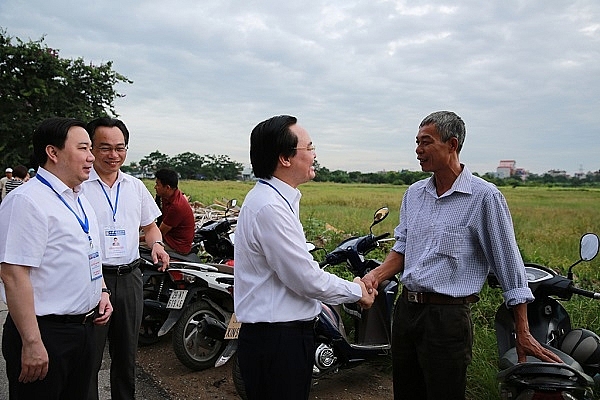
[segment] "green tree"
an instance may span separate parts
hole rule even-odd
[[[182,179],[199,179],[201,174],[200,172],[205,162],[204,157],[199,155],[195,153],[188,152],[184,152],[176,156],[171,159],[172,167],[175,170],[179,173]]]
[[[139,165],[144,173],[154,172],[162,168],[172,168],[170,159],[168,155],[161,153],[158,149],[140,160]]]
[[[32,155],[31,140],[32,134],[37,125],[44,119],[55,116],[73,117],[86,121],[101,115],[117,116],[113,103],[115,99],[124,96],[113,88],[118,82],[133,83],[128,78],[112,70],[112,62],[98,65],[86,64],[83,59],[63,59],[59,57],[59,50],[48,47],[44,42],[44,37],[36,41],[25,42],[18,38],[13,38],[8,35],[5,29],[0,27],[0,105],[0,166],[13,166],[19,164],[34,166]]]

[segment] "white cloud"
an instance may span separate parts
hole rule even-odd
[[[109,1],[86,4],[64,0],[54,2],[5,0],[0,5],[0,24],[10,35],[35,40],[46,34],[45,43],[60,50],[63,57],[80,57],[95,63],[113,61],[113,69],[133,80],[134,85],[119,85],[118,90],[127,95],[115,105],[132,133],[130,160],[135,160],[157,149],[172,156],[189,150],[201,154],[226,154],[236,161],[248,163],[248,133],[260,121],[277,114],[295,114],[317,143],[319,164],[330,169],[373,171],[419,168],[414,155],[414,139],[420,119],[432,111],[449,108],[464,117],[468,133],[461,160],[480,173],[494,170],[500,159],[516,159],[518,166],[540,174],[552,168],[570,171],[600,169],[597,117],[600,85],[600,4],[592,0],[533,2],[484,2],[461,0],[450,3],[364,0],[323,2],[312,0],[301,2],[219,0],[209,1]]]

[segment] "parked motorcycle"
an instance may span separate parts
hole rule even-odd
[[[237,208],[237,199],[232,199],[227,204],[224,216],[218,219],[205,222],[196,232],[194,242],[202,244],[201,254],[205,253],[208,255],[204,262],[208,262],[233,266],[234,250],[234,228],[237,222],[237,217],[231,215],[232,211]]]
[[[168,317],[158,333],[160,337],[173,328],[172,339],[174,352],[180,361],[189,368],[193,370],[202,370],[213,366],[225,348],[226,344],[224,337],[227,325],[233,313],[233,268],[224,264],[196,264],[180,262],[172,263],[167,271],[175,287],[171,293],[166,307],[169,311]]]
[[[592,399],[595,385],[594,379],[599,380],[600,364],[600,338],[594,332],[584,329],[572,329],[569,314],[558,300],[569,301],[574,294],[600,300],[600,294],[575,287],[573,280],[573,267],[583,261],[591,261],[599,252],[599,237],[591,232],[582,236],[580,243],[580,259],[569,267],[567,276],[562,276],[545,266],[527,263],[525,265],[529,285],[535,297],[535,301],[529,304],[527,309],[530,332],[542,345],[555,353],[562,359],[564,363],[555,363],[541,362],[536,358],[528,356],[526,362],[519,364],[515,346],[515,327],[511,311],[503,304],[498,308],[495,319],[495,324],[499,358],[499,370],[498,377],[501,398],[506,400],[581,399]],[[491,287],[500,287],[495,276],[491,273],[488,282]]]
[[[395,276],[381,283],[378,289],[379,294],[370,309],[362,309],[356,304],[331,305],[323,303],[322,310],[318,316],[315,330],[316,334],[316,346],[314,358],[313,378],[317,379],[339,369],[350,368],[364,361],[389,354],[391,349],[391,326],[393,307],[398,291],[398,281]],[[375,237],[371,229],[386,218],[389,213],[387,206],[376,211],[368,235],[350,238],[342,242],[332,251],[326,255],[319,267],[323,268],[344,263],[353,276],[362,277],[381,264],[378,260],[364,258],[366,254],[378,247],[379,241],[387,237],[389,232]],[[236,390],[241,397],[245,399],[245,390],[236,356],[234,357],[233,372],[233,379]],[[344,319],[350,320],[345,324]]]
[[[160,332],[172,310],[167,306],[172,292],[176,289],[175,284],[166,271],[158,271],[158,266],[153,264],[150,249],[140,246],[141,265],[143,284],[144,307],[142,321],[139,334],[139,344],[143,346],[156,343],[172,326]],[[210,220],[204,223],[196,229],[192,250],[189,254],[182,254],[171,251],[168,252],[172,261],[171,267],[175,266],[177,261],[189,263],[178,266],[193,269],[208,262],[233,265],[233,231],[237,218],[231,215],[236,208],[237,201],[233,199],[227,202],[224,215],[219,220]],[[204,254],[201,258],[199,254]]]

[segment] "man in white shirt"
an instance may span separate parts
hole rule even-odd
[[[66,118],[52,118],[43,122],[33,134],[33,148],[35,157],[40,166],[37,178],[13,191],[0,206],[0,250],[1,274],[9,313],[4,327],[2,345],[9,385],[9,399],[82,399],[87,395],[94,351],[94,330],[92,322],[101,325],[106,324],[112,313],[112,307],[102,277],[100,251],[96,217],[93,208],[81,192],[81,183],[88,178],[94,158],[91,152],[91,143],[83,122]]]
[[[239,335],[238,360],[249,400],[288,399],[308,399],[314,358],[314,321],[321,309],[321,301],[333,304],[357,302],[366,309],[372,305],[376,290],[369,293],[360,279],[350,282],[321,270],[308,251],[302,225],[299,218],[299,204],[301,195],[297,187],[314,178],[315,148],[307,131],[297,124],[294,116],[277,116],[258,124],[251,133],[250,156],[254,173],[260,180],[245,198],[236,226],[234,299],[237,319],[243,323]]]
[[[118,119],[103,117],[92,121],[86,126],[93,145],[94,165],[89,178],[83,185],[84,192],[95,210],[99,221],[98,230],[103,250],[102,267],[107,287],[112,291],[111,298],[115,311],[108,326],[98,327],[95,370],[91,378],[89,400],[98,400],[98,373],[101,367],[105,344],[108,337],[111,360],[111,371],[110,375],[112,400],[135,400],[136,357],[139,332],[143,308],[142,276],[139,268],[139,232],[140,228],[144,231],[146,242],[152,250],[153,261],[162,263],[161,271],[168,267],[169,259],[162,242],[162,235],[154,220],[161,214],[151,194],[140,180],[119,170],[125,161],[129,139],[129,132],[124,123]]]

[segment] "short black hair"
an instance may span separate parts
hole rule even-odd
[[[65,144],[68,132],[71,127],[78,126],[86,129],[85,122],[71,118],[55,117],[44,120],[36,129],[33,134],[32,141],[33,145],[34,157],[39,166],[45,166],[47,159],[46,147],[49,145],[55,146],[59,149],[64,149]]]
[[[25,179],[27,175],[28,172],[27,167],[26,167],[23,165],[19,165],[13,168],[13,176],[21,179]]]
[[[127,147],[129,140],[129,132],[127,128],[122,120],[105,116],[93,120],[88,123],[86,129],[89,135],[93,144],[93,142],[95,131],[98,127],[110,127],[108,128],[116,127],[120,129],[124,136],[125,144]]]
[[[252,130],[250,138],[250,157],[254,175],[259,178],[263,178],[268,179],[272,177],[277,165],[280,154],[289,158],[297,153],[295,149],[298,143],[298,137],[288,128],[297,122],[297,118],[289,115],[275,116],[260,123]]]
[[[155,178],[160,181],[162,185],[167,185],[176,190],[178,186],[178,173],[173,170],[164,168],[159,170],[155,174]]]

